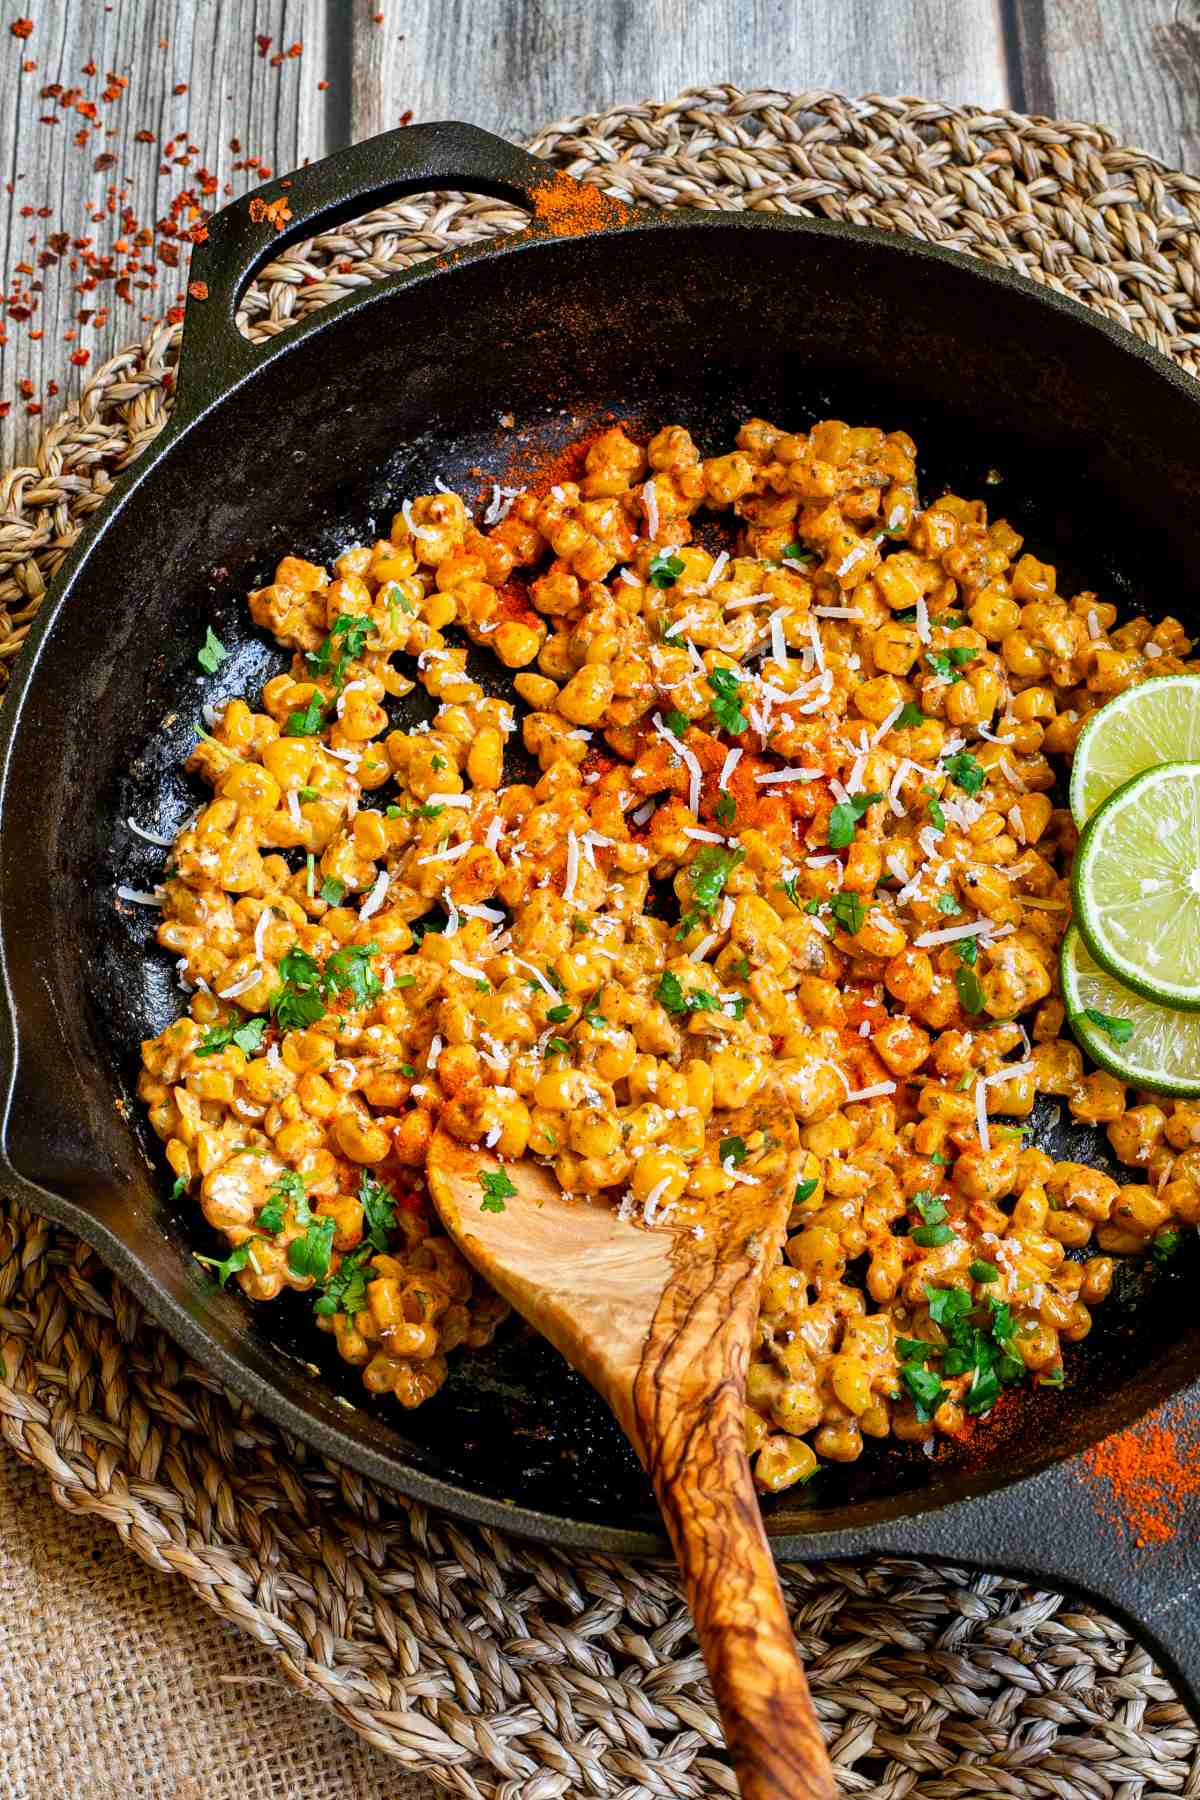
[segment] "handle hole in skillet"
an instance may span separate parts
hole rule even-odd
[[[501,200],[449,192],[410,196],[364,214],[360,219],[284,247],[258,270],[237,305],[236,324],[243,337],[258,343],[270,338],[333,301],[452,249],[517,233],[528,225],[528,213]]]

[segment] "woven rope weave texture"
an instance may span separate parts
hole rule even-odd
[[[101,1516],[154,1568],[184,1576],[215,1611],[276,1652],[283,1672],[385,1752],[468,1800],[642,1800],[733,1795],[701,1661],[669,1566],[563,1555],[431,1514],[318,1459],[239,1405],[177,1350],[78,1241],[11,1206],[0,1209],[0,1430],[13,1452],[46,1473],[59,1506]],[[1102,129],[921,102],[719,88],[552,125],[530,147],[624,198],[652,204],[787,210],[882,226],[978,255],[1075,296],[1200,372],[1200,183],[1116,143]],[[800,1646],[845,1792],[935,1800],[987,1794],[1128,1800],[1200,1795],[1200,1745],[1170,1687],[1117,1624],[1084,1606],[998,1578],[886,1562],[785,1571]],[[80,403],[45,430],[29,464],[0,474],[0,669],[7,670],[57,564],[120,470],[156,435],[168,412],[179,329],[162,323],[96,373]],[[449,197],[404,202],[280,255],[247,298],[246,328],[262,339],[328,301],[421,258],[523,223],[498,203]]]

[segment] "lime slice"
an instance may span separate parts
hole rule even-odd
[[[1133,776],[1163,762],[1200,760],[1200,674],[1158,676],[1130,687],[1094,712],[1081,733],[1074,753],[1070,784],[1070,806],[1076,825],[1081,830],[1103,801]]]
[[[1180,1097],[1200,1095],[1200,1013],[1164,1008],[1123,987],[1094,962],[1077,927],[1070,926],[1061,950],[1062,991],[1072,1031],[1092,1061],[1136,1087]]]
[[[1072,879],[1075,918],[1095,961],[1130,988],[1165,1006],[1200,1009],[1200,762],[1172,762],[1150,769],[1128,781],[1105,801],[1086,826],[1077,851]]]

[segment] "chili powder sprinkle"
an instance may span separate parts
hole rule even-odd
[[[1086,1479],[1095,1486],[1098,1510],[1108,1519],[1125,1524],[1140,1549],[1167,1543],[1175,1534],[1186,1500],[1200,1494],[1200,1442],[1183,1443],[1178,1432],[1162,1421],[1160,1415],[1153,1415],[1127,1430],[1106,1439],[1085,1453],[1083,1464]]]

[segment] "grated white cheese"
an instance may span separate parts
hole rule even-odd
[[[642,585],[638,576],[627,567],[622,567],[618,573],[618,579],[625,584],[631,586],[638,587]]]
[[[1011,786],[1018,792],[1029,792],[1028,786],[1019,773],[1006,759],[1002,759],[999,764],[1000,771]]]
[[[269,926],[272,915],[272,908],[266,906],[262,911],[256,924],[254,935],[254,947],[256,958],[261,962],[265,956],[265,933]]]
[[[979,723],[976,728],[980,737],[990,742],[1003,746],[1011,745],[1015,740],[1010,736],[1006,737],[994,734],[986,725]]]
[[[984,1080],[977,1079],[975,1089],[976,1115],[977,1131],[980,1148],[985,1152],[991,1151],[990,1136],[988,1128],[986,1084]]]
[[[822,771],[806,769],[798,766],[787,766],[780,770],[756,774],[754,780],[756,785],[771,785],[794,781],[806,782],[821,777]]]
[[[485,847],[491,851],[496,849],[503,831],[503,822],[498,814],[489,823],[483,841]]]
[[[483,1141],[486,1148],[493,1149],[499,1142],[503,1134],[503,1126],[497,1123],[486,1134]]]
[[[461,921],[460,913],[453,898],[448,889],[443,889],[441,899],[447,910],[447,923],[442,936],[447,937],[455,936],[460,927]]]
[[[1027,834],[1019,807],[1015,804],[1009,810],[1006,816],[1007,820],[1019,844],[1023,846],[1027,843]]]
[[[671,1184],[671,1177],[666,1177],[655,1185],[646,1197],[643,1209],[643,1220],[648,1227],[653,1226],[659,1216],[659,1205]],[[663,1218],[670,1210],[669,1203],[662,1213]]]
[[[514,500],[525,490],[492,483],[492,499],[483,517],[483,524],[490,525],[501,521],[508,515]]]
[[[844,804],[849,800],[850,796],[845,786],[836,778],[830,778],[830,789],[837,801]]]
[[[660,522],[657,496],[653,477],[643,485],[642,494],[646,509],[648,530],[652,540],[657,540]]]
[[[473,847],[472,841],[468,840],[448,850],[432,853],[415,859],[418,865],[452,861],[465,856]]]
[[[826,666],[820,634],[819,627],[810,614],[807,622],[813,655],[816,668],[822,672],[826,672]]]
[[[151,892],[134,889],[124,885],[119,885],[116,889],[117,898],[128,902],[156,907],[161,907],[165,900],[165,892],[161,887]]]
[[[771,640],[771,661],[781,668],[786,668],[788,659],[787,654],[787,646],[783,628],[783,620],[787,614],[788,608],[783,607],[775,609],[769,616],[768,621]]]
[[[534,965],[521,958],[514,956],[513,961],[520,967],[527,970],[548,995],[557,1003],[561,996],[541,971]]]
[[[560,484],[555,484],[550,491],[555,501],[561,505],[566,503],[567,498],[563,488]]]
[[[386,870],[381,870],[360,910],[360,919],[366,919],[374,915],[382,905],[389,886],[390,876]]]
[[[990,921],[985,919],[970,923],[922,933],[913,941],[916,948],[924,948],[979,936],[990,929]]]
[[[426,528],[418,526],[415,522],[412,515],[412,501],[406,498],[401,503],[401,513],[406,526],[413,537],[422,540],[433,540],[441,535],[437,528]]]
[[[839,861],[838,857],[832,853],[827,855],[814,855],[806,856],[804,860],[805,866],[811,868],[819,868]]]
[[[719,844],[724,842],[722,835],[697,827],[685,827],[682,834],[686,837],[698,841]]]
[[[689,954],[689,960],[695,963],[703,961],[708,952],[718,941],[718,934],[710,933],[703,938]]]
[[[862,790],[864,773],[867,759],[865,755],[861,755],[856,758],[846,782],[846,791],[849,796],[857,795]]]
[[[161,848],[172,848],[175,839],[170,836],[164,836],[151,832],[140,826],[131,818],[127,818],[126,823],[129,829],[136,835],[151,844]]]
[[[865,615],[861,609],[841,606],[837,607],[814,606],[809,610],[812,617],[851,620],[861,620]]]
[[[743,755],[742,747],[735,747],[728,751],[718,776],[718,785],[720,789],[726,790],[734,769]]]
[[[727,612],[741,610],[754,606],[771,597],[765,593],[758,593],[753,595],[740,597],[727,602],[724,609]]]
[[[256,985],[262,978],[262,968],[256,966],[253,970],[227,988],[217,990],[218,997],[225,999],[233,999]]]
[[[900,759],[888,790],[888,799],[891,810],[897,816],[906,816],[906,810],[899,798],[900,789],[907,774],[915,765],[907,758]]]
[[[567,833],[566,874],[562,895],[563,902],[573,901],[579,872],[580,858],[579,842],[573,830]]]
[[[1143,654],[1150,659],[1156,659],[1164,654],[1163,648],[1152,640],[1145,642],[1143,649]]]
[[[702,585],[705,590],[710,590],[720,578],[729,560],[729,555],[728,551],[722,551],[715,560]]]
[[[468,794],[457,794],[447,793],[437,795],[435,800],[430,804],[435,804],[440,807],[446,807],[468,809],[472,804],[472,797]]]
[[[719,923],[719,929],[726,932],[731,926],[735,910],[735,903],[731,896],[727,895],[723,897],[722,911]]]
[[[1086,625],[1089,639],[1096,642],[1102,635],[1102,627],[1097,612],[1093,609],[1089,609],[1086,618]]]
[[[846,1096],[846,1104],[864,1101],[889,1095],[896,1091],[897,1085],[894,1081],[885,1081],[857,1090],[848,1090]]]
[[[885,858],[885,866],[890,874],[903,885],[909,880],[909,872],[901,856],[894,851]]]
[[[652,715],[652,725],[657,734],[667,742],[681,759],[689,774],[689,808],[694,814],[699,812],[702,781],[702,771],[698,759],[664,723],[658,712]]]
[[[452,958],[449,963],[449,967],[467,979],[477,982],[486,982],[488,978],[485,972],[460,960]]]
[[[443,1039],[435,1033],[432,1038],[426,1060],[426,1066],[431,1071],[435,1071],[443,1048]]]
[[[896,705],[880,724],[870,739],[870,748],[876,747],[888,734],[892,730],[904,709],[904,701]]]
[[[640,826],[648,822],[655,810],[655,805],[654,801],[649,801],[635,811],[631,816],[634,823]]]
[[[289,790],[286,797],[288,810],[291,821],[298,828],[303,828],[303,821],[300,810],[298,793],[294,790]]]
[[[869,1020],[864,1020],[860,1026],[858,1034],[862,1038],[869,1038],[871,1031],[871,1024]]]
[[[918,596],[915,607],[915,624],[919,640],[927,645],[931,640],[931,632],[927,604],[923,596]]]

